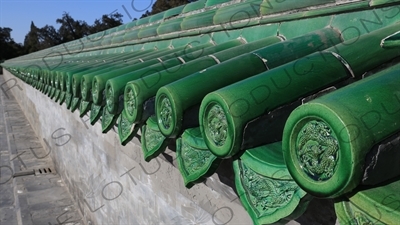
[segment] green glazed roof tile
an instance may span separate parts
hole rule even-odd
[[[224,31],[214,32],[212,35],[212,40],[217,44],[223,43],[230,40],[236,39],[241,35],[242,31],[243,30],[232,30],[228,31]]]
[[[146,122],[146,126],[145,124],[142,128],[142,133],[141,137],[142,149],[145,160],[148,161],[156,157],[162,152],[166,149],[168,143],[168,139],[161,133],[157,125],[156,118],[157,117],[151,116]]]
[[[110,114],[106,108],[104,108],[102,112],[101,119],[102,133],[106,133],[113,128],[113,127],[116,123],[119,116],[119,114]]]
[[[113,38],[111,42],[113,43],[111,44],[118,44],[124,42],[124,37],[122,34],[121,36],[117,36]]]
[[[121,144],[125,146],[128,142],[132,140],[133,138],[137,133],[141,126],[141,124],[136,124],[129,122],[126,117],[126,113],[124,109],[119,116],[118,119],[117,124],[118,122],[118,133],[120,141]]]
[[[127,22],[126,29],[129,29],[136,26],[138,20],[133,20],[135,21],[132,21],[128,23]]]
[[[163,40],[165,41],[161,41],[157,42],[156,48],[157,47],[159,49],[165,49],[170,47],[171,45],[171,40]]]
[[[399,31],[383,39],[382,39],[381,43],[381,47],[386,49],[391,48],[400,48],[400,31]]]
[[[91,105],[92,103],[88,101],[81,101],[80,104],[79,109],[80,113],[80,117],[82,117],[88,113],[91,108]]]
[[[302,188],[315,196],[328,197],[338,197],[351,191],[358,186],[364,173],[363,166],[369,151],[375,144],[400,131],[400,123],[396,123],[400,115],[400,110],[389,114],[380,106],[398,104],[397,94],[400,90],[400,78],[398,74],[400,63],[385,70],[320,97],[304,104],[295,109],[286,121],[283,140],[285,162],[293,177]],[[323,145],[327,147],[316,155],[308,158],[310,151]],[[370,115],[372,108],[375,115],[385,115],[385,120],[378,122]],[[318,163],[310,163],[318,154],[319,158]],[[323,139],[318,139],[323,136]]]
[[[170,33],[161,35],[159,36],[161,40],[174,40],[174,39],[182,37],[182,35],[180,33],[176,32],[172,33]]]
[[[353,38],[360,37],[361,35],[369,33],[375,30],[383,28],[400,20],[400,13],[396,14],[397,6],[392,6],[380,9],[366,10],[352,13],[344,14],[340,14],[333,16],[333,19],[330,25],[338,29],[342,32],[342,36],[344,40],[348,40]]]
[[[144,38],[154,36],[158,35],[157,34],[157,29],[160,24],[158,23],[156,24],[155,24],[141,28],[139,33],[138,34],[138,38]]]
[[[399,222],[400,214],[400,209],[399,205],[400,197],[400,182],[398,178],[384,184],[377,186],[361,187],[348,196],[338,199],[335,204],[335,211],[340,224],[396,224]]]
[[[154,49],[155,48],[157,43],[155,42],[151,42],[143,44],[143,49],[147,50],[150,49]]]
[[[182,11],[185,7],[187,5],[182,5],[168,10],[167,11],[166,10],[163,18],[166,19],[176,16],[177,16],[182,13]]]
[[[289,173],[284,163],[281,142],[271,144],[248,150],[242,155],[240,159],[234,161],[233,165],[235,174],[235,183],[238,194],[243,205],[246,209],[252,219],[254,224],[259,224],[286,223],[298,217],[306,210],[311,197],[294,182]]]
[[[104,108],[103,106],[99,106],[94,104],[91,105],[90,116],[90,124],[93,125],[99,120],[103,112]],[[66,100],[64,101],[67,101],[67,97]],[[67,93],[66,96],[68,95]]]
[[[213,9],[207,11],[189,16],[185,17],[185,18],[181,24],[182,31],[183,30],[185,30],[209,26],[213,25],[213,17],[215,14],[217,10],[218,9]]]
[[[266,25],[261,25],[253,27],[249,27],[243,28],[242,33],[242,37],[249,42],[259,40],[265,37],[276,35],[278,34],[279,25],[277,24],[270,24]]]
[[[206,0],[200,0],[193,2],[185,5],[184,10],[183,8],[182,13],[186,13],[197,10],[202,9],[206,6],[205,5]]]
[[[279,35],[283,35],[286,39],[290,39],[296,37],[300,33],[307,33],[316,30],[321,29],[330,25],[331,19],[330,15],[325,17],[321,17],[314,19],[315,18],[295,21],[285,22],[281,23],[279,27]]]
[[[133,40],[138,38],[138,34],[140,31],[140,29],[136,29],[129,31],[124,34],[124,41],[128,41]]]
[[[124,24],[117,27],[119,28],[116,29],[117,33],[119,31],[126,30],[129,23],[126,23],[128,24]]]
[[[260,19],[258,18],[254,18],[256,19],[251,19],[247,20],[235,21],[228,24],[230,25],[224,25],[230,29],[239,29],[244,28],[250,26],[255,26],[260,24]]]
[[[189,188],[193,186],[196,183],[202,182],[206,177],[214,173],[218,167],[222,159],[219,159],[209,151],[203,140],[199,127],[185,130],[181,138],[178,138],[176,142],[176,151],[178,162],[178,167],[184,180],[185,186]]]
[[[393,4],[399,2],[400,2],[400,0],[370,0],[369,3],[370,6],[376,6],[390,3]]]
[[[157,22],[158,21],[163,19],[164,17],[164,13],[165,15],[166,11],[162,12],[161,12],[151,16],[150,20],[149,18],[149,23]]]
[[[205,6],[205,7],[209,7],[220,4],[231,1],[232,0],[207,0]]]
[[[278,1],[274,1],[264,0],[262,4],[260,5],[260,9],[261,15],[266,15],[276,13],[304,8],[308,7],[313,6],[321,5],[329,3],[335,3],[335,0],[321,0],[317,1],[313,0],[301,0],[303,1],[294,0]]]
[[[249,1],[237,4],[230,5],[225,7],[219,8],[216,13],[213,20],[215,25],[225,23],[231,23],[238,20],[248,20],[251,18],[255,17],[260,16],[259,9],[260,5],[263,0],[249,0]]]
[[[151,17],[152,16],[147,16],[149,17],[142,18],[138,20],[137,21],[136,26],[145,25],[143,24],[148,24]]]
[[[162,23],[160,25],[157,29],[157,33],[160,35],[162,34],[166,34],[179,31],[181,30],[181,22],[182,22],[184,18],[182,17],[183,18],[178,18],[169,20]]]

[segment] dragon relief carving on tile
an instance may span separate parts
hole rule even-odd
[[[185,170],[186,170],[188,174],[191,174],[195,172],[200,170],[209,164],[210,160],[213,156],[213,155],[210,151],[200,150],[202,149],[197,149],[189,145],[183,141],[182,140],[181,152],[181,156],[184,163]]]
[[[239,162],[240,168],[241,182],[243,187],[244,187],[247,200],[259,217],[269,215],[273,213],[277,210],[286,206],[290,202],[294,195],[297,190],[299,190],[299,186],[295,182],[291,180],[282,180],[269,178],[257,173],[241,162]]]
[[[125,137],[129,135],[131,131],[133,123],[130,123],[128,119],[125,117],[123,113],[121,113],[121,120],[120,120],[118,125],[121,126],[121,131],[123,136]]]
[[[297,156],[301,167],[306,174],[311,178],[317,181],[324,181],[330,179],[333,175],[337,164],[339,145],[337,139],[325,122],[313,120],[307,123],[299,132],[296,144]]]
[[[146,125],[145,137],[146,143],[146,147],[148,151],[151,151],[158,147],[165,139],[165,136],[160,132],[152,129],[147,126]]]
[[[208,114],[207,118],[208,124],[207,122],[208,130],[209,130],[208,134],[212,139],[215,144],[215,145],[220,146],[224,145],[227,138],[228,128],[228,123],[224,111],[220,105],[214,104],[216,105],[212,106]]]

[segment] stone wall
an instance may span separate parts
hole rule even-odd
[[[12,92],[18,101],[36,133],[42,139],[42,143],[48,151],[55,162],[57,171],[68,186],[70,192],[77,203],[88,224],[223,224],[252,224],[251,220],[247,213],[242,206],[233,189],[234,185],[231,181],[232,171],[231,165],[221,166],[218,172],[202,183],[188,189],[184,185],[183,180],[176,166],[175,154],[171,149],[175,146],[170,146],[166,153],[148,163],[144,161],[138,137],[134,139],[124,147],[119,143],[118,134],[112,130],[106,134],[102,134],[100,121],[89,129],[90,125],[87,116],[80,118],[78,111],[72,113],[63,105],[56,103],[35,89],[4,70],[6,84],[1,84],[3,91]]]

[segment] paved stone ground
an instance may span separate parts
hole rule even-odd
[[[0,225],[27,225],[34,224],[43,225],[66,224],[83,224],[81,215],[65,185],[55,170],[48,149],[43,147],[11,92],[5,92],[0,89]],[[0,75],[0,86],[4,81],[4,77]]]

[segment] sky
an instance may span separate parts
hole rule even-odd
[[[64,11],[68,13],[74,20],[82,20],[86,22],[90,25],[94,24],[95,19],[100,19],[102,15],[115,13],[117,12],[123,15],[122,19],[124,24],[129,22],[134,18],[139,18],[147,10],[151,11],[151,7],[156,0],[121,0],[117,1],[109,0],[84,0],[80,1],[76,0],[21,0],[0,0],[0,27],[8,27],[12,29],[11,36],[16,43],[23,43],[26,34],[29,33],[31,21],[33,21],[36,27],[40,28],[46,25],[51,25],[58,29],[60,25],[56,23],[56,18],[61,18]]]

